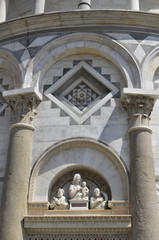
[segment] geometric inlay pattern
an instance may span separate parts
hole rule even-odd
[[[129,33],[131,34],[125,33],[109,33],[107,34],[117,40],[123,45],[133,54],[140,64],[141,64],[143,60],[152,50],[154,48],[158,45],[159,39],[159,37],[154,35],[155,36],[136,32],[137,33]]]
[[[85,108],[96,99],[99,95],[94,91],[86,84],[83,82],[82,82],[74,88],[70,93],[65,96],[65,98],[69,101],[80,110],[82,111]]]
[[[113,235],[107,234],[109,235],[99,234],[80,234],[76,235],[74,234],[70,235],[68,234],[64,235],[48,234],[29,234],[28,239],[29,240],[130,240],[129,235],[125,234]]]
[[[110,82],[110,80],[103,76],[99,72],[84,61],[80,61],[79,63],[69,70],[61,77],[55,82],[45,91],[44,90],[44,95],[48,98],[65,112],[74,119],[77,123],[81,124],[88,119],[91,115],[97,111],[105,104],[114,96],[120,91],[114,84]]]
[[[21,62],[24,68],[26,68],[27,67],[29,62],[37,53],[41,48],[49,42],[57,38],[58,36],[56,33],[55,35],[45,36],[38,36],[40,37],[33,36],[29,36],[26,38],[22,38],[21,40],[12,42],[1,46],[2,48],[7,49],[12,52],[13,52],[14,56]]]

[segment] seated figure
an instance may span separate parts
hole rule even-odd
[[[66,199],[63,195],[64,194],[64,190],[62,189],[58,189],[57,196],[58,197],[53,197],[53,199],[50,205],[50,209],[59,210],[69,209],[68,208],[68,203]]]
[[[75,173],[72,183],[69,188],[69,195],[70,199],[74,199],[78,200],[83,199],[81,189],[81,181],[82,179],[80,174],[78,172],[76,175]]]
[[[99,188],[95,188],[94,191],[93,197],[90,198],[90,208],[93,209],[105,209],[106,207],[106,202],[102,196],[101,195],[100,189]]]

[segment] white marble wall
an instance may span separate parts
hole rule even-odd
[[[35,5],[35,1],[33,0],[26,0],[28,1],[22,0],[18,0],[20,1],[14,0],[13,0],[9,1],[9,2],[7,14],[7,20],[13,19],[25,16],[28,16],[34,14]]]
[[[98,140],[110,146],[121,158],[129,171],[129,142],[127,130],[128,129],[127,122],[127,115],[122,106],[119,98],[111,98],[110,102],[102,106],[83,123],[79,124],[57,106],[56,107],[45,95],[43,101],[37,106],[37,114],[35,118],[35,126],[36,128],[34,136],[32,159],[32,166],[47,149],[53,145],[64,140],[74,138],[90,138]],[[52,85],[56,78],[62,76],[65,69],[73,67],[73,61],[84,61],[91,60],[92,68],[100,68],[102,74],[110,75],[111,83],[114,84],[119,84],[122,89],[125,85],[122,75],[116,66],[111,61],[99,56],[86,53],[88,54],[81,54],[69,56],[67,58],[63,58],[48,69],[41,82],[40,89],[42,90],[47,85]],[[111,34],[108,35],[114,38],[128,50],[136,59],[139,68],[142,69],[142,65],[150,51],[152,46],[156,47],[159,40],[157,37],[146,36],[143,46],[144,54],[141,54],[141,51],[135,50],[143,44],[137,42],[130,34]],[[8,107],[5,112],[5,116],[0,117],[0,134],[2,137],[0,140],[0,193],[3,180],[6,160],[9,137],[10,115]],[[159,133],[159,101],[157,101],[152,114],[151,126],[153,131],[152,141],[155,163],[155,173],[157,177],[159,174],[159,141],[158,137]],[[3,90],[3,85],[9,85],[9,89],[13,89],[14,84],[10,73],[3,69],[0,69],[0,79],[4,78],[3,83],[0,89],[1,93]],[[56,33],[55,36],[47,36],[44,42],[44,36],[33,41],[31,46],[42,47],[44,43],[52,40],[56,37]],[[154,82],[150,81],[151,88],[155,86],[156,90],[158,88],[159,70],[157,70],[154,76]],[[15,49],[10,46],[18,46],[23,47],[20,45],[8,45],[3,47],[15,53]],[[23,59],[20,57],[20,65]],[[38,66],[42,71],[42,65]],[[150,46],[150,48],[146,48],[145,46]],[[26,63],[26,70],[28,66]],[[152,71],[154,71],[153,66],[152,67]],[[31,62],[31,56],[29,60]]]
[[[130,7],[130,1],[128,0],[119,1],[103,0],[92,0],[91,3],[91,9],[129,9]],[[55,1],[48,0],[47,2],[46,0],[46,5],[45,10],[46,12],[50,12],[50,8],[53,11],[59,11],[72,10],[76,10],[78,9],[78,5],[80,1],[78,0],[69,0],[61,1],[63,0],[58,1],[54,0]]]
[[[65,139],[73,138],[78,137],[85,137],[97,139],[109,145],[116,150],[123,159],[129,168],[129,152],[128,147],[127,124],[127,117],[126,113],[122,107],[119,98],[110,100],[110,106],[103,106],[100,110],[99,108],[100,113],[96,115],[91,116],[88,124],[87,122],[81,125],[75,123],[71,124],[71,118],[66,114],[62,116],[63,114],[58,107],[54,108],[51,108],[51,102],[48,98],[38,106],[38,113],[35,119],[35,124],[36,128],[33,147],[33,164],[38,158],[42,152],[53,144],[61,141]],[[82,54],[77,56],[71,56],[66,59],[65,58],[50,68],[46,74],[44,78],[43,85],[49,85],[53,84],[53,78],[57,76],[62,76],[64,68],[73,68],[73,60],[85,60],[92,59],[92,67],[101,67],[101,74],[110,74],[112,83],[120,83],[122,88],[124,86],[121,75],[118,69],[109,61],[98,56],[87,54]]]
[[[48,201],[48,195],[50,186],[53,179],[58,177],[58,173],[65,170],[66,173],[65,167],[70,170],[72,166],[75,170],[75,165],[77,165],[77,168],[84,166],[100,173],[105,177],[110,186],[112,194],[112,200],[126,200],[125,197],[122,179],[119,170],[115,164],[105,155],[99,151],[90,148],[84,147],[85,148],[79,147],[70,148],[62,151],[56,154],[50,158],[48,162],[44,165],[40,172],[39,172],[37,180],[36,191],[34,195],[33,201],[38,202],[44,202]]]
[[[10,124],[10,109],[8,108],[6,108],[6,104],[5,104],[3,99],[2,96],[3,91],[9,89],[13,89],[14,85],[12,77],[10,72],[3,68],[0,68],[0,137],[1,135],[0,140],[0,199],[3,185],[5,170],[7,155],[9,139],[10,130],[9,132]]]
[[[32,15],[36,13],[36,1],[34,0],[29,0],[26,2],[25,0],[21,0],[17,1],[13,0],[9,2],[9,3],[7,15],[7,19],[12,19],[24,16],[27,16]],[[68,11],[73,10],[77,10],[78,8],[79,0],[64,0],[66,1],[60,0],[45,0],[45,3],[44,12]],[[109,9],[126,10],[130,10],[130,4],[131,0],[120,0],[116,1],[108,0],[92,0],[91,9]],[[149,11],[158,13],[159,11],[159,4],[157,0],[150,0],[152,1],[144,0],[140,0],[140,10],[145,11]],[[39,3],[40,5],[40,0]]]

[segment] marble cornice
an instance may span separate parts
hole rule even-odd
[[[145,12],[133,11],[106,10],[105,10],[90,10],[86,11],[74,11],[62,12],[46,13],[39,15],[30,16],[8,21],[0,24],[0,40],[1,42],[18,37],[19,36],[25,35],[50,31],[78,31],[90,30],[119,31],[127,30],[144,32],[159,33],[159,14]]]

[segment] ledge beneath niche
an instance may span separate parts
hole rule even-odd
[[[59,214],[57,212],[52,216],[25,216],[24,219],[24,227],[27,231],[28,234],[35,233],[43,233],[66,234],[64,233],[71,234],[78,234],[82,233],[93,234],[97,233],[108,234],[112,233],[115,234],[129,234],[131,230],[131,215],[104,215],[103,213],[107,211],[92,211],[91,209],[91,215],[86,214],[82,215],[77,212],[72,215],[70,211],[69,212],[63,211],[63,216]],[[58,212],[62,212],[62,211],[58,211]]]

